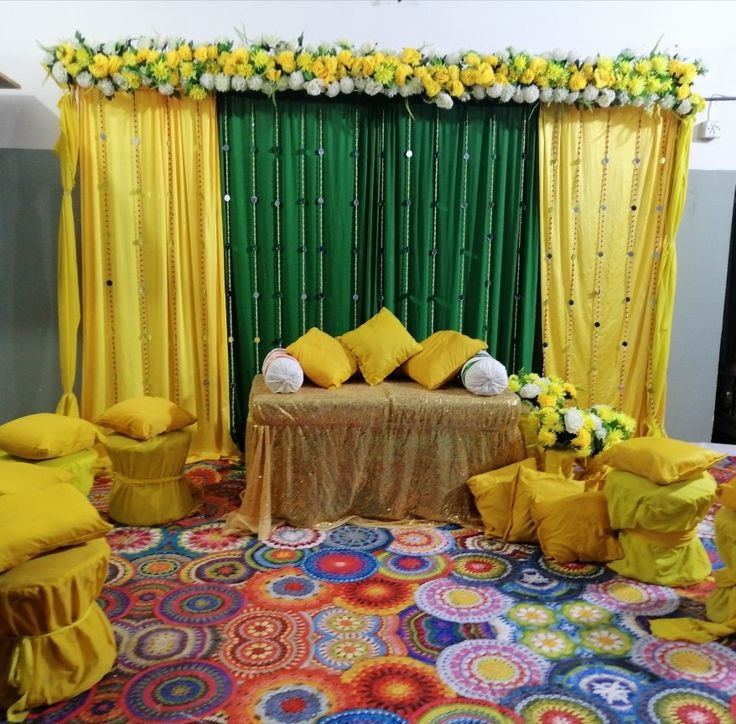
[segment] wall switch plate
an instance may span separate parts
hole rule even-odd
[[[698,137],[703,140],[711,140],[719,138],[721,135],[721,123],[717,120],[712,120],[708,119],[698,124]]]

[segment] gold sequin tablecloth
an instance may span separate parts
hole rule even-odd
[[[386,522],[419,519],[480,525],[478,512],[466,483],[469,477],[523,459],[525,450],[519,426],[520,404],[517,396],[508,391],[492,397],[475,396],[459,385],[429,392],[412,381],[386,381],[374,387],[362,382],[348,382],[335,391],[306,385],[294,394],[270,393],[261,375],[256,375],[251,388],[246,433],[246,485],[239,510],[226,517],[226,533],[257,533],[260,539],[267,537],[276,525],[285,522],[298,527],[324,527],[353,517]]]

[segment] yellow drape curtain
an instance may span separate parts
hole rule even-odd
[[[543,108],[540,114],[540,182],[542,342],[545,374],[561,376],[578,385],[580,406],[600,403],[616,406],[639,420],[639,434],[663,434],[666,378],[676,269],[674,239],[682,210],[687,170],[687,154],[692,126],[668,111],[628,108],[586,110],[556,106]]]
[[[118,94],[110,101],[93,88],[80,93],[80,170],[83,282],[83,349],[81,410],[83,418],[93,418],[115,402],[140,395],[160,396],[174,401],[198,417],[190,451],[193,457],[212,458],[237,454],[229,433],[228,369],[216,108],[214,97],[199,101],[164,97],[155,91],[141,90],[134,95]]]
[[[79,143],[79,121],[76,99],[72,92],[68,92],[59,100],[61,133],[54,150],[59,158],[63,194],[61,204],[58,237],[58,282],[57,293],[60,372],[62,388],[62,396],[57,406],[56,413],[75,417],[79,416],[78,402],[73,390],[76,375],[77,355],[77,337],[80,321],[80,310],[76,236],[72,196],[77,170]]]

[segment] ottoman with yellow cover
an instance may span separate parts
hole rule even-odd
[[[201,501],[182,474],[190,446],[191,432],[182,429],[157,435],[147,440],[139,440],[119,434],[109,434],[104,443],[110,458],[113,474],[113,482],[110,494],[108,514],[110,518],[122,524],[136,526],[160,525],[187,517],[199,507]]]
[[[640,475],[620,470],[611,470],[604,488],[612,529],[620,531],[618,539],[625,557],[607,564],[617,573],[642,581],[659,585],[676,586],[692,585],[703,580],[710,574],[711,565],[705,549],[696,534],[696,526],[705,516],[713,500],[716,487],[715,481],[709,473],[703,472],[697,477],[665,485],[656,483]]]
[[[728,507],[723,507],[715,514],[715,541],[720,556],[725,567],[714,572],[716,587],[706,600],[706,615],[709,620],[720,623],[726,623],[736,627],[736,510]]]

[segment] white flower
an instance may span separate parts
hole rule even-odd
[[[588,56],[584,59],[583,64],[588,65],[594,65],[596,61],[596,59],[591,56]]]
[[[44,66],[48,66],[53,64],[55,61],[55,56],[50,53],[51,52],[46,52],[43,56],[42,63]]]
[[[489,87],[486,92],[487,92],[488,97],[496,99],[500,97],[503,90],[503,86],[499,83],[495,83]]]
[[[362,93],[364,90],[366,83],[366,79],[364,78],[356,78],[358,79],[354,79],[354,86],[355,90]]]
[[[105,78],[98,83],[98,87],[101,92],[107,97],[111,97],[114,93],[114,86],[112,82],[109,78]]]
[[[332,81],[328,86],[326,91],[326,95],[331,98],[337,96],[340,92],[340,84],[336,81]]]
[[[260,75],[256,75],[248,78],[247,82],[249,90],[255,91],[257,92],[263,90],[263,79]]]
[[[618,101],[620,105],[627,105],[630,101],[630,97],[627,91],[623,90],[617,93]]]
[[[150,47],[151,40],[145,36],[141,36],[137,39],[136,46],[137,49],[146,49]]]
[[[568,56],[569,56],[568,51],[558,48],[554,48],[551,53],[552,58],[557,61],[563,61],[567,60]]]
[[[344,94],[348,94],[352,93],[355,89],[355,83],[352,78],[347,76],[340,79],[339,83],[340,87],[340,92]]]
[[[301,89],[304,84],[304,78],[303,74],[301,70],[297,70],[288,75],[288,85],[289,89],[296,91]]]
[[[165,36],[161,37],[156,39],[156,47],[161,50],[164,50],[168,44],[169,39]]]
[[[67,82],[67,73],[62,62],[57,60],[53,65],[52,70],[52,75],[58,84],[63,84]]]
[[[170,96],[174,93],[175,87],[169,83],[164,83],[158,87],[159,93],[166,96]]]
[[[577,101],[579,97],[579,91],[570,91],[564,101],[566,103],[569,105],[573,105]]]
[[[421,93],[423,89],[422,86],[421,81],[417,78],[412,77],[409,81],[402,86],[399,87],[399,94],[403,97],[407,97]]]
[[[564,422],[566,431],[571,434],[577,434],[583,426],[584,422],[584,418],[582,412],[577,408],[570,408],[564,412]]]
[[[433,98],[433,102],[441,109],[449,109],[453,107],[453,99],[447,92],[441,91]]]
[[[141,75],[141,82],[144,86],[149,87],[154,84],[153,83],[153,79],[149,76],[145,74]]]
[[[579,56],[579,52],[572,50],[570,50],[567,55],[566,60],[567,64],[575,63],[577,60]]]
[[[583,98],[588,101],[593,101],[598,97],[599,93],[598,89],[592,84],[588,84],[583,92]]]
[[[651,110],[658,99],[658,96],[655,94],[650,94],[645,101],[644,106],[645,110]]]
[[[457,52],[449,54],[445,56],[445,63],[448,65],[455,65],[459,64],[462,58],[461,54]]]
[[[644,105],[644,100],[641,96],[637,96],[631,101],[631,105],[636,107],[640,107]]]
[[[525,86],[522,92],[524,102],[528,103],[532,103],[536,102],[539,98],[540,92],[539,88],[535,85]]]
[[[550,87],[546,87],[540,90],[539,97],[540,102],[547,104],[551,102],[553,94],[553,89],[549,88]]]
[[[90,87],[93,83],[93,78],[91,74],[86,71],[81,71],[76,77],[76,81],[77,85],[81,88],[86,88]]]
[[[552,97],[553,101],[558,103],[565,102],[570,92],[565,88],[555,88],[552,92]]]
[[[509,84],[503,86],[502,91],[500,97],[500,101],[504,103],[508,102],[515,95],[517,88],[515,85]]]
[[[364,91],[367,95],[374,96],[380,93],[383,89],[382,84],[372,79],[367,79],[365,86]]]
[[[288,79],[282,75],[276,80],[275,84],[276,90],[281,91],[288,89]]]
[[[534,383],[527,383],[519,389],[519,396],[524,399],[533,399],[537,398],[542,391],[541,386]]]
[[[244,92],[247,88],[247,81],[244,77],[236,75],[232,77],[231,82],[231,88],[235,91],[240,92]]]
[[[611,89],[602,89],[596,101],[596,102],[600,107],[605,108],[611,105],[616,96],[616,92]]]
[[[230,77],[222,73],[218,73],[215,77],[215,88],[220,92],[227,92],[230,88]]]
[[[690,113],[692,109],[692,102],[688,99],[684,99],[676,108],[677,113],[681,115],[686,115]]]
[[[127,90],[129,86],[128,82],[124,76],[118,73],[114,73],[112,77],[113,82],[115,85],[123,90]]]
[[[295,52],[297,51],[299,47],[297,42],[294,38],[286,43],[286,49],[290,51]]]
[[[213,75],[209,73],[203,73],[200,77],[199,84],[204,88],[209,91],[213,89],[215,85],[215,80]]]
[[[598,430],[602,428],[602,421],[600,417],[596,414],[591,412],[589,415],[589,419],[591,420],[594,430]]]
[[[259,45],[265,48],[269,49],[277,44],[279,40],[277,36],[269,34],[262,34],[260,38],[256,41],[256,45]]]
[[[608,433],[605,427],[600,427],[594,431],[594,434],[597,439],[603,442],[607,439]]]
[[[673,109],[675,102],[675,97],[669,94],[661,99],[660,103],[662,107],[668,110]]]
[[[317,78],[314,78],[306,83],[305,87],[307,92],[311,96],[317,96],[321,94],[323,85],[323,81]]]
[[[505,49],[501,51],[500,51],[496,54],[499,59],[502,63],[508,63],[510,59],[511,56],[509,50],[511,49]]]
[[[103,53],[108,56],[115,55],[116,51],[116,44],[112,42],[108,42],[103,45],[102,50]]]
[[[486,96],[486,90],[484,86],[478,85],[474,85],[471,92],[473,97],[477,100],[483,100]]]
[[[395,97],[398,93],[399,87],[395,84],[390,85],[385,91],[385,95],[390,98],[391,98]]]
[[[374,49],[374,45],[370,43],[363,43],[359,48],[356,54],[361,56],[368,55],[372,53]]]

